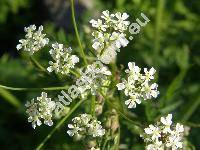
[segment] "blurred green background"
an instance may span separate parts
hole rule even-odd
[[[200,124],[200,57],[200,0],[108,0],[77,0],[75,4],[78,27],[82,42],[87,54],[91,48],[91,34],[88,34],[89,30],[89,20],[98,17],[102,11],[107,9],[113,12],[119,11],[126,12],[130,15],[130,21],[135,22],[136,18],[141,18],[140,13],[144,13],[151,21],[141,29],[140,33],[134,36],[134,38],[127,47],[122,49],[118,56],[117,65],[124,64],[125,68],[129,61],[133,61],[141,67],[149,67],[153,66],[158,72],[157,80],[159,87],[160,94],[158,99],[153,102],[148,102],[132,111],[140,117],[148,122],[153,122],[154,118],[170,113],[174,113],[174,121],[181,122],[192,126],[188,139],[194,146],[198,150],[200,150],[200,129],[198,128]],[[70,2],[67,0],[0,0],[0,84],[15,87],[38,87],[59,86],[67,83],[64,77],[60,82],[54,77],[47,76],[32,65],[26,53],[18,52],[15,48],[19,41],[24,35],[23,28],[32,24],[43,25],[48,37],[52,40],[60,42],[72,47],[77,52],[79,50],[72,25],[70,9]],[[52,128],[44,126],[34,130],[28,122],[24,108],[24,102],[34,97],[39,96],[40,92],[26,91],[8,91],[0,88],[0,148],[3,150],[25,150],[34,149],[51,130]],[[69,137],[66,132],[67,126],[63,126],[47,143],[45,149],[51,150],[58,149],[74,150],[82,148]],[[143,149],[143,142],[137,134],[136,136],[130,125],[122,121],[121,143],[127,145],[128,149],[138,150]],[[47,68],[50,58],[48,54],[48,49],[45,49],[34,56]],[[57,95],[54,91],[51,95]]]

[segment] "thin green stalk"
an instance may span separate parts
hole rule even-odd
[[[0,96],[6,101],[12,105],[17,108],[20,108],[21,104],[21,102],[11,93],[7,90],[2,88],[0,88]]]
[[[95,96],[92,96],[91,103],[91,115],[94,116],[95,116]]]
[[[121,131],[120,126],[119,124],[118,131],[118,137],[116,149],[117,150],[119,149],[120,141]]]
[[[80,74],[72,70],[70,70],[70,74],[71,73],[77,77],[78,79],[80,76]]]
[[[33,64],[40,70],[43,72],[46,72],[46,70],[34,57],[30,56],[30,59]]]
[[[42,90],[47,91],[62,90],[66,89],[67,87],[68,86],[58,87],[54,87],[40,88],[20,88],[12,87],[1,85],[0,84],[0,88],[7,89],[7,90],[20,91],[38,91]]]
[[[156,21],[155,24],[156,22],[155,31],[155,37],[154,46],[155,54],[158,54],[159,53],[160,45],[160,37],[161,29],[162,17],[165,4],[165,0],[158,0],[157,5]]]
[[[82,103],[84,100],[83,99],[79,101],[69,112],[61,121],[59,121],[52,131],[48,134],[42,142],[37,146],[36,150],[40,150],[49,139],[50,139],[57,129],[59,129],[61,126],[71,115]]]
[[[74,4],[74,0],[71,0],[71,10],[73,23],[76,36],[78,42],[81,52],[82,57],[84,61],[85,65],[87,65],[87,62],[85,54],[82,46],[78,32],[78,31],[75,18]]]

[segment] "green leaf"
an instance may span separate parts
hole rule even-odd
[[[162,115],[163,114],[167,114],[173,111],[179,107],[179,106],[184,102],[180,100],[178,101],[177,101],[169,105],[162,109],[161,110]]]
[[[183,69],[174,79],[169,86],[167,90],[166,94],[164,98],[164,101],[167,101],[168,103],[172,101],[175,93],[181,86],[183,82],[183,81],[188,69]]]
[[[8,91],[6,89],[0,88],[0,97],[1,95],[4,99],[6,101],[12,105],[17,108],[19,108],[21,105],[20,101],[13,95]]]
[[[182,121],[184,122],[188,120],[196,110],[198,107],[199,109],[200,101],[200,96],[196,97],[192,97],[194,98],[192,100],[187,103],[189,104],[186,104],[184,109],[183,109],[182,113],[181,117],[182,115]]]

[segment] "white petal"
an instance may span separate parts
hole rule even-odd
[[[118,90],[122,90],[126,88],[125,87],[124,83],[120,83],[116,85],[118,88]]]

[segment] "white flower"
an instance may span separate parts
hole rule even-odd
[[[47,93],[43,92],[41,93],[41,97],[37,97],[37,101],[33,100],[30,101],[32,102],[28,102],[24,105],[27,107],[26,113],[29,115],[28,122],[32,122],[32,128],[33,126],[34,130],[37,125],[40,126],[42,124],[41,119],[45,120],[44,121],[44,125],[45,124],[49,126],[51,126],[53,125],[52,116],[53,111],[55,108],[55,102],[50,100],[52,99],[51,98],[47,98]]]
[[[182,125],[178,123],[176,125],[176,131],[175,129],[176,133],[180,133],[184,132],[184,128],[183,125]]]
[[[154,140],[157,141],[160,136],[161,138],[161,132],[159,128],[152,125],[149,125],[149,128],[145,128],[144,130],[146,134],[151,135],[151,138],[154,142]]]
[[[92,121],[94,122],[92,122],[88,124],[87,123],[88,130],[88,134],[91,135],[93,136],[91,137],[102,137],[105,133],[105,129],[102,128],[101,123],[100,121],[94,120]]]
[[[145,76],[142,77],[147,81],[153,80],[154,79],[154,75],[156,71],[153,67],[148,71],[147,68],[144,68]]]
[[[118,90],[122,90],[125,89],[125,84],[123,83],[119,83],[116,85],[118,88]]]
[[[71,129],[66,132],[70,135],[68,136],[74,136],[75,134],[79,134],[77,133],[84,130],[84,129],[71,124],[68,124],[68,128]]]
[[[70,130],[69,130],[66,132],[70,135],[68,136],[74,136],[83,137],[87,136],[98,137],[102,137],[105,133],[105,129],[102,128],[101,123],[102,122],[98,121],[91,116],[92,115],[86,114],[83,114],[79,115],[79,117],[74,117],[76,118],[72,119],[73,124],[69,124],[68,126]]]
[[[140,104],[142,99],[146,100],[147,99],[155,98],[157,97],[159,93],[157,90],[158,85],[156,83],[150,84],[150,78],[152,79],[154,78],[153,75],[155,71],[154,69],[150,69],[150,70],[148,73],[145,68],[145,74],[142,74],[141,72],[141,68],[137,67],[134,62],[129,62],[128,65],[128,69],[125,70],[128,76],[127,79],[125,79],[123,78],[121,83],[119,83],[116,85],[119,91],[120,90],[124,90],[124,94],[129,97],[131,98],[127,100],[126,99],[125,104],[128,105],[128,108],[136,108],[136,104]],[[146,77],[147,76],[149,77]]]
[[[140,76],[140,74],[141,68],[140,68],[137,66],[136,66],[134,62],[129,62],[128,65],[129,69],[126,69],[125,72],[129,74],[131,77],[132,78],[135,80],[138,80]]]
[[[157,92],[157,87],[159,86],[155,83],[151,84],[153,85],[148,85],[148,83],[145,83],[142,88],[141,91],[145,92],[144,93],[143,99],[144,97],[145,101],[147,99],[151,99],[151,97],[157,98],[156,97],[158,96],[159,92],[158,90]]]
[[[141,100],[137,98],[137,96],[136,95],[132,95],[131,98],[125,101],[125,105],[128,105],[128,108],[136,108],[136,103],[139,104],[141,103]]]
[[[113,18],[115,15],[113,14],[109,14],[111,13],[107,10],[102,12],[103,15],[100,17],[103,18],[105,20],[106,24],[110,25],[111,24],[109,23],[114,21]]]
[[[172,114],[168,114],[168,116],[166,117],[161,117],[160,122],[161,120],[161,124],[162,122],[165,126],[163,131],[164,133],[171,132],[170,125],[171,127],[172,121]]]
[[[110,38],[110,40],[115,41],[115,44],[117,48],[126,47],[128,45],[129,41],[126,39],[125,34],[121,33],[113,32]]]
[[[16,46],[17,50],[23,49],[24,51],[28,51],[30,54],[31,55],[41,49],[46,45],[49,43],[49,39],[44,37],[46,36],[44,35],[47,35],[42,33],[43,29],[43,28],[42,24],[38,29],[36,32],[36,26],[34,25],[30,25],[29,27],[25,27],[24,31],[26,32],[25,39],[22,39],[18,41],[21,43]]]
[[[50,67],[47,68],[48,71],[51,72],[55,71],[56,73],[60,73],[65,75],[68,74],[71,68],[74,68],[75,64],[79,62],[79,58],[75,55],[72,55],[70,54],[72,50],[71,47],[67,48],[64,47],[63,44],[62,44],[54,43],[56,44],[52,44],[52,48],[49,52],[52,57],[53,58],[55,62],[51,61],[49,61]]]
[[[128,26],[130,23],[131,22],[125,20],[128,19],[129,15],[126,13],[121,14],[120,12],[117,12],[115,15],[118,20],[116,22],[116,30],[120,30],[124,31],[122,30],[127,30]]]
[[[106,31],[107,25],[105,25],[101,22],[103,21],[99,19],[96,21],[93,19],[89,22],[93,25],[91,26],[99,29],[103,31]]]

